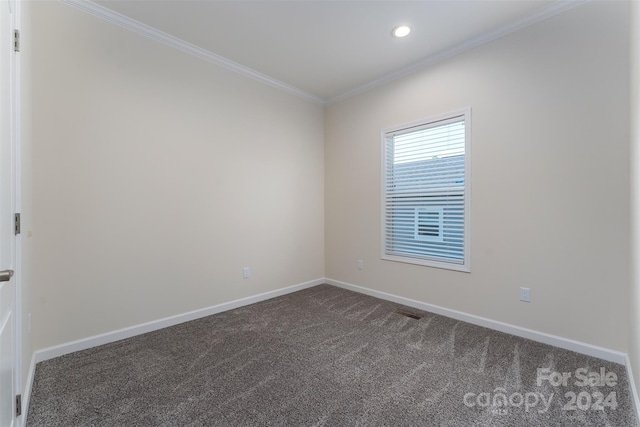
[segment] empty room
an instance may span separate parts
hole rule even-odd
[[[246,0],[7,0],[1,5],[0,190],[0,426],[378,426],[639,426],[640,365],[640,2],[634,0],[408,1]]]

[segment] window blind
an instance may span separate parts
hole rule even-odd
[[[386,133],[385,137],[384,224],[384,251],[387,255],[437,261],[462,265],[465,260],[465,158],[466,141],[465,114],[418,126]]]

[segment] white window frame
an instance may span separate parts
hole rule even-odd
[[[443,229],[444,225],[443,214],[443,208],[439,207],[433,208],[420,207],[416,207],[414,211],[415,218],[414,223],[414,237],[416,240],[420,240],[438,242],[444,242],[444,234]],[[433,222],[438,226],[438,236],[427,236],[419,234],[420,220],[420,212],[435,213],[439,216],[438,217],[437,222]]]
[[[469,107],[448,113],[430,117],[412,122],[384,129],[381,132],[381,157],[382,163],[381,186],[381,259],[385,260],[465,272],[471,272],[471,169],[471,131],[472,127],[471,116],[471,108]],[[465,167],[464,178],[464,215],[463,224],[464,228],[463,241],[463,260],[462,264],[450,262],[410,256],[391,255],[386,253],[386,211],[385,207],[386,199],[386,182],[387,174],[386,149],[386,138],[389,133],[400,132],[416,128],[426,127],[433,124],[453,119],[460,116],[464,117],[465,127],[465,156],[464,163]],[[423,236],[424,240],[430,238]]]

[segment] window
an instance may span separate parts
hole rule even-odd
[[[470,108],[450,114],[433,118],[383,131],[383,259],[438,267],[470,272],[469,248],[470,180]]]
[[[415,209],[415,224],[414,228],[415,234],[415,239],[435,241],[443,242],[443,208],[429,208],[419,207]]]

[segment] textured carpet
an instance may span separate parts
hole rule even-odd
[[[27,422],[27,426],[205,426],[328,425],[453,426],[637,426],[624,366],[493,331],[327,285],[323,285],[158,331],[42,362],[37,365]],[[399,309],[422,317],[417,319],[396,313]]]

